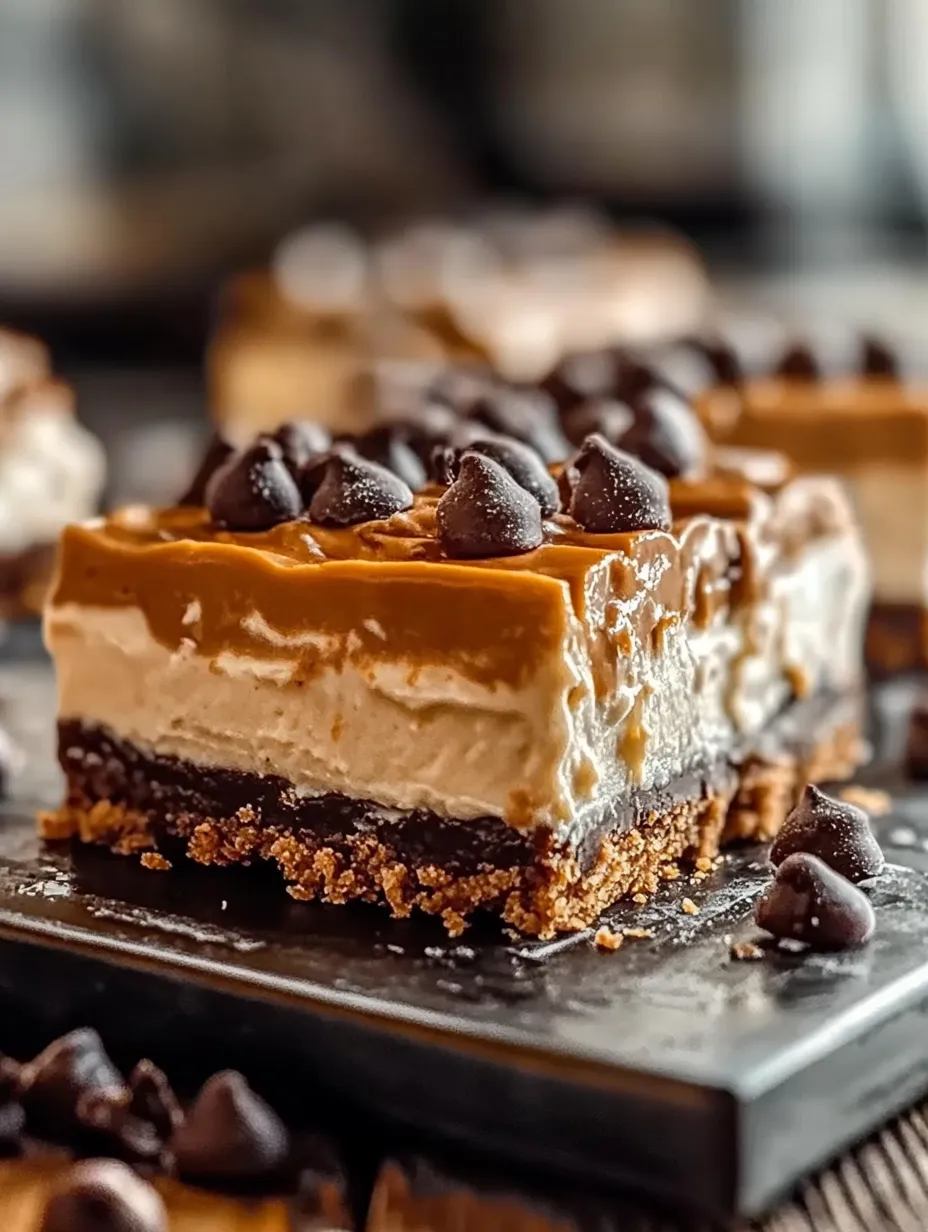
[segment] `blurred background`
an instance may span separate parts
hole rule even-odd
[[[413,218],[464,218],[491,205],[498,222],[530,206],[594,207],[615,224],[660,223],[692,241],[710,273],[716,314],[774,313],[793,320],[836,313],[919,341],[928,315],[928,74],[928,4],[916,0],[539,0],[85,0],[0,0],[0,319],[45,335],[62,370],[77,382],[86,415],[185,421],[202,407],[201,360],[221,286],[231,273],[271,262],[282,238],[313,221],[346,223],[373,238]]]

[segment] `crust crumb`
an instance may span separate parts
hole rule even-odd
[[[622,928],[623,936],[627,938],[640,939],[653,938],[654,934],[654,929],[638,927],[636,928]]]
[[[681,875],[681,871],[679,867],[676,863],[670,863],[661,868],[660,875],[663,880],[670,881],[677,880]]]
[[[155,871],[168,871],[173,867],[171,861],[158,852],[154,851],[148,851],[143,853],[140,859],[141,865],[148,869]]]
[[[733,943],[730,947],[730,955],[732,959],[740,961],[758,961],[764,957],[764,952],[762,948],[756,944],[750,941],[741,941]]]
[[[642,892],[638,892],[632,896],[632,901],[638,905],[643,905],[647,903],[648,899],[648,895]]]
[[[613,932],[610,928],[603,926],[598,929],[594,937],[594,942],[599,949],[613,952],[619,949],[622,945],[624,941],[624,934]]]
[[[681,905],[681,910],[685,913],[692,916],[699,913],[700,909],[695,902],[689,898],[683,898]]]

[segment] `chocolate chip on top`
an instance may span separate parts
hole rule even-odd
[[[560,503],[557,483],[544,465],[536,452],[522,443],[511,438],[489,435],[481,439],[477,439],[462,449],[449,449],[445,451],[445,459],[450,482],[456,477],[460,467],[461,458],[468,453],[475,453],[488,458],[500,465],[521,487],[536,499],[544,516],[551,516],[558,511]]]
[[[309,516],[312,521],[329,526],[347,526],[369,521],[389,518],[396,513],[410,508],[413,503],[413,492],[405,482],[386,468],[347,449],[334,451],[328,456],[321,481],[316,488],[309,507]]]
[[[541,388],[552,397],[561,412],[566,412],[590,399],[606,397],[612,390],[616,380],[617,358],[608,349],[579,352],[566,356],[549,373],[541,384]]]
[[[168,1218],[163,1200],[156,1190],[124,1164],[114,1160],[93,1160],[77,1164],[70,1168],[51,1194],[38,1227],[38,1232],[168,1232]]]
[[[794,342],[786,349],[775,368],[776,375],[786,378],[799,381],[818,381],[821,376],[821,369],[818,361],[809,345],[802,342]]]
[[[280,425],[270,437],[280,448],[284,463],[295,477],[313,457],[325,452],[331,444],[331,437],[328,431],[320,424],[310,421],[289,421]]]
[[[402,424],[382,424],[355,438],[354,445],[360,455],[383,466],[403,481],[414,492],[422,488],[427,480],[426,468],[418,455],[409,443],[409,433]]]
[[[461,558],[482,558],[522,554],[540,546],[544,536],[541,509],[537,500],[515,481],[501,465],[480,453],[465,451],[460,460],[457,478],[440,499],[436,511],[439,540],[447,556]]]
[[[870,901],[860,889],[814,855],[798,852],[787,857],[778,868],[774,881],[757,902],[755,910],[756,923],[779,940],[795,940],[808,945],[810,949],[826,952],[860,947],[870,939],[875,929],[875,915]]]
[[[257,1178],[270,1176],[281,1168],[289,1154],[290,1144],[287,1129],[267,1103],[250,1087],[244,1077],[236,1071],[222,1071],[206,1082],[188,1111],[185,1121],[175,1131],[168,1144],[168,1155],[173,1158],[178,1174],[186,1178]]]
[[[534,449],[546,464],[562,461],[569,451],[569,443],[561,430],[554,401],[540,389],[501,388],[490,391],[476,400],[468,410],[468,416],[499,434],[515,438]]]
[[[88,1028],[74,1031],[53,1042],[35,1058],[21,1067],[18,1079],[18,1097],[26,1112],[30,1125],[36,1132],[54,1135],[78,1125],[77,1108],[80,1099],[90,1093],[106,1096],[118,1102],[128,1099],[129,1093],[124,1080],[107,1055],[97,1032]]]
[[[685,399],[670,389],[655,386],[643,393],[635,403],[631,422],[613,443],[668,478],[698,474],[704,470],[708,451],[707,437],[697,416]]]
[[[855,805],[832,797],[810,784],[806,788],[798,805],[791,811],[770,850],[770,861],[777,866],[797,851],[817,856],[841,875],[854,882],[879,875],[886,862],[881,849],[872,832],[867,814]]]
[[[217,432],[210,439],[198,468],[187,490],[176,503],[180,506],[194,506],[199,507],[205,505],[207,485],[214,474],[235,452],[234,447]]]
[[[591,434],[565,469],[570,492],[569,513],[583,529],[593,533],[611,533],[660,529],[669,531],[672,521],[667,483],[664,477],[646,466],[636,458],[613,447],[600,434]]]
[[[886,378],[898,381],[900,374],[898,357],[885,341],[871,335],[865,335],[861,341],[860,371],[863,376]]]
[[[593,433],[599,433],[614,445],[630,427],[634,418],[634,412],[628,403],[609,397],[602,397],[578,404],[564,414],[562,422],[565,433],[573,445],[580,445],[587,436]]]
[[[303,503],[298,486],[283,459],[282,450],[276,442],[266,438],[257,441],[243,452],[229,459],[214,475],[207,486],[206,505],[214,522],[233,531],[255,532],[269,529],[277,524],[295,519],[303,513]]]

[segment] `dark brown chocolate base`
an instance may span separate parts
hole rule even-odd
[[[106,843],[123,852],[140,851],[148,868],[169,867],[154,850],[163,838],[184,839],[188,856],[205,864],[249,863],[257,858],[277,862],[295,898],[343,902],[353,899],[385,902],[396,916],[408,916],[414,908],[441,915],[450,931],[458,934],[474,909],[487,908],[525,932],[545,937],[586,926],[621,896],[652,893],[678,859],[713,859],[726,839],[772,836],[807,779],[845,777],[860,760],[862,747],[856,699],[822,698],[800,703],[783,716],[771,752],[692,771],[661,790],[634,792],[609,806],[578,845],[568,845],[547,831],[521,832],[492,817],[457,823],[422,810],[403,815],[343,796],[301,797],[284,779],[195,766],[177,759],[148,755],[102,729],[71,720],[59,724],[59,756],[69,787],[64,807],[39,819],[43,836]]]
[[[928,668],[928,610],[918,605],[875,603],[871,610],[866,637],[866,660],[872,675],[879,677]]]

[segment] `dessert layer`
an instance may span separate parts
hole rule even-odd
[[[103,725],[144,751],[256,774],[274,771],[308,796],[336,793],[460,819],[497,816],[516,826],[585,827],[606,802],[634,788],[659,788],[742,747],[796,694],[844,690],[856,683],[867,576],[856,536],[836,528],[839,505],[830,487],[811,488],[788,486],[755,532],[696,516],[670,532],[591,536],[551,521],[545,546],[518,557],[468,562],[443,560],[430,531],[435,509],[427,497],[389,521],[336,532],[297,521],[263,534],[235,535],[212,530],[198,511],[130,515],[66,532],[59,582],[46,616],[47,641],[58,666],[61,717]]]

